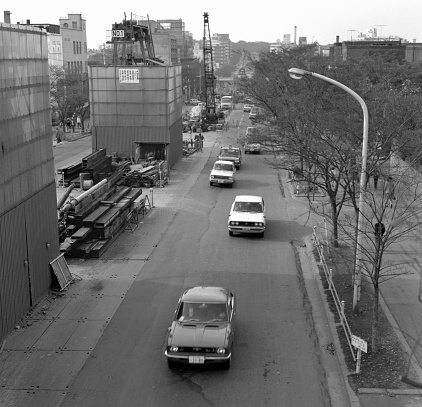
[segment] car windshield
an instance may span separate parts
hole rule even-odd
[[[225,149],[221,151],[221,155],[226,156],[237,157],[239,155],[239,151],[237,150],[231,150]]]
[[[178,312],[177,319],[181,322],[219,322],[228,321],[227,307],[225,303],[201,303],[183,302],[180,307]]]
[[[214,169],[216,170],[229,171],[233,171],[233,166],[229,164],[215,164]]]
[[[263,212],[261,203],[257,202],[235,202],[234,209],[234,211],[241,212],[250,212],[261,213]]]

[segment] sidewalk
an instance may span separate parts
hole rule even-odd
[[[80,129],[78,129],[74,131],[76,132],[68,132],[64,133],[64,138],[60,141],[63,142],[70,142],[74,141],[83,137],[86,137],[91,135],[92,134],[87,132],[89,131],[83,131]],[[53,147],[56,147],[58,143],[56,136],[54,131],[53,133]]]

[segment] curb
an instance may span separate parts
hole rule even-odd
[[[357,395],[350,386],[346,377],[351,373],[347,367],[345,362],[345,358],[337,332],[336,324],[332,313],[328,306],[319,273],[319,268],[316,260],[313,254],[313,244],[310,236],[305,238],[306,250],[306,254],[312,270],[314,274],[314,278],[317,286],[321,301],[323,305],[329,328],[330,333],[333,339],[335,352],[342,374],[341,380],[347,392],[351,407],[360,407],[361,405]]]
[[[365,394],[369,395],[372,394],[381,395],[396,396],[400,395],[409,396],[409,395],[414,396],[422,396],[422,390],[404,389],[388,389],[368,388],[362,388],[358,389],[358,394]]]

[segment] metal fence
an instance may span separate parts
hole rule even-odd
[[[317,226],[314,226],[313,231],[313,242],[314,246],[317,250],[319,258],[320,263],[324,272],[328,285],[330,291],[342,326],[354,361],[356,361],[357,357],[355,354],[355,349],[352,345],[351,340],[352,333],[348,322],[344,312],[345,308],[345,302],[340,300],[333,281],[332,276],[332,269],[329,269],[324,256],[324,246],[318,238],[316,230]]]

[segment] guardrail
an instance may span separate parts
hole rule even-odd
[[[316,230],[316,225],[313,228],[313,235],[312,235],[314,247],[317,249],[318,254],[320,263],[324,272],[328,285],[330,291],[340,320],[340,324],[342,325],[348,344],[350,350],[354,361],[356,361],[357,357],[355,354],[355,349],[352,345],[351,340],[352,333],[348,322],[344,312],[345,308],[345,302],[340,300],[333,281],[332,276],[332,269],[329,269],[324,256],[324,246],[318,238]]]

